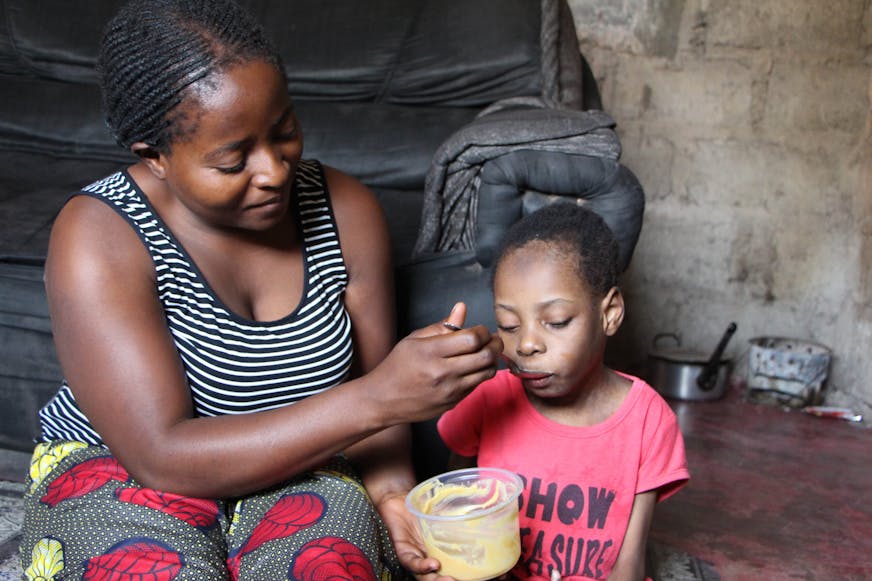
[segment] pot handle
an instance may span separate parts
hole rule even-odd
[[[675,343],[677,347],[681,347],[681,341],[680,337],[676,333],[668,332],[663,332],[655,335],[652,341],[652,346],[656,349],[660,348],[659,344],[663,339],[668,338],[672,339]]]
[[[696,382],[701,390],[708,391],[714,388],[717,382],[719,366],[722,355],[728,342],[738,327],[735,322],[731,322],[724,333],[706,365],[697,377]]]

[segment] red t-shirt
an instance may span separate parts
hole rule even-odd
[[[604,422],[590,427],[575,427],[556,423],[542,416],[529,402],[519,379],[503,369],[492,379],[483,383],[438,420],[438,430],[447,446],[462,456],[478,456],[478,466],[504,468],[518,473],[524,481],[520,514],[522,555],[512,574],[520,579],[550,579],[552,569],[558,569],[563,579],[581,580],[606,579],[620,552],[635,494],[657,489],[659,501],[665,499],[684,485],[689,478],[683,440],[674,412],[654,389],[640,379],[627,375],[633,382],[632,388],[618,410]]]

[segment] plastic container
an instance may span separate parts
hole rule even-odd
[[[480,467],[448,472],[428,479],[416,486],[406,497],[406,504],[411,513],[416,516],[428,555],[439,560],[441,565],[439,574],[453,577],[459,581],[480,581],[497,577],[511,570],[520,556],[519,506],[518,499],[524,485],[518,475],[503,469]]]

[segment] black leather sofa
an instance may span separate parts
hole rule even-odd
[[[282,53],[305,138],[305,154],[357,176],[376,192],[389,218],[397,273],[400,333],[443,317],[456,299],[470,304],[469,322],[492,324],[488,278],[495,246],[503,230],[525,213],[555,200],[583,200],[602,214],[620,237],[624,266],[629,262],[641,225],[644,197],[636,178],[619,162],[620,150],[611,119],[602,112],[596,85],[578,48],[576,33],[565,0],[252,0],[246,2],[267,28]],[[0,0],[0,371],[0,446],[27,450],[36,431],[36,411],[57,388],[62,373],[54,357],[41,271],[52,220],[69,193],[133,160],[111,140],[102,120],[94,63],[101,28],[120,3],[112,0]],[[424,464],[438,467],[439,457],[426,450]]]

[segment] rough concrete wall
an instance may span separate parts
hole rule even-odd
[[[834,351],[826,395],[826,404],[851,406],[872,419],[872,87],[872,0],[570,0],[582,48],[599,82],[604,107],[616,120],[624,148],[623,162],[637,174],[647,193],[646,218],[634,259],[623,280],[629,310],[626,324],[614,341],[610,357],[628,366],[640,366],[656,332],[678,332],[684,345],[711,351],[730,321],[738,322],[738,330],[729,348],[740,376],[745,376],[750,337],[783,336],[820,342]]]

